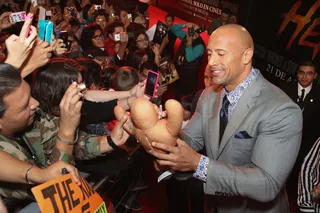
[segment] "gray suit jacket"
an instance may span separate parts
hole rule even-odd
[[[295,162],[300,145],[302,126],[302,117],[300,108],[281,90],[268,82],[257,69],[258,75],[245,90],[230,118],[219,147],[219,116],[222,100],[221,92],[216,93],[211,88],[207,88],[201,96],[195,113],[186,128],[182,130],[180,137],[196,150],[200,150],[205,146],[207,154],[210,159],[208,171],[207,181],[204,185],[206,196],[206,212],[213,212],[214,207],[218,209],[219,213],[229,213],[244,212],[256,213],[260,212],[267,213],[282,213],[289,212],[289,206],[284,188],[286,180]]]

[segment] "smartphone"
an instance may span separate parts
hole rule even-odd
[[[51,21],[45,20],[39,20],[38,27],[38,35],[40,39],[46,42],[52,43],[53,27],[53,23]]]
[[[32,3],[33,7],[36,7],[38,5],[38,1],[36,0],[31,0],[31,5]]]
[[[128,14],[127,17],[129,19],[133,18],[132,17],[132,14]]]
[[[95,10],[99,10],[103,8],[102,7],[101,5],[95,5],[94,8],[95,6]]]
[[[66,9],[69,13],[71,16],[76,17],[75,9],[72,7],[67,7]]]
[[[121,40],[120,33],[116,34],[115,33],[114,40],[115,41],[120,41]]]
[[[70,40],[68,40],[67,43],[66,47],[69,51],[70,50],[72,45],[72,41]]]
[[[25,21],[26,16],[26,12],[24,11],[20,11],[22,12],[11,13],[9,16],[10,22],[12,23],[21,22]]]
[[[50,20],[51,18],[52,13],[49,9],[48,11],[45,11],[45,20]]]
[[[62,39],[64,44],[65,44],[65,45],[67,49],[68,43],[68,32],[66,31],[60,31],[59,35],[59,39]]]
[[[145,90],[144,94],[151,98],[154,98],[156,95],[156,88],[158,83],[159,75],[158,73],[151,70],[148,70],[146,83]]]

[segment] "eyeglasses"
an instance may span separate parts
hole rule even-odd
[[[301,70],[300,69],[297,73],[299,74],[297,75],[305,75],[309,77],[313,76],[315,73],[316,72],[308,71],[310,72],[305,72]]]
[[[106,19],[99,18],[95,20],[97,21],[95,22],[106,22]]]
[[[135,42],[141,42],[148,41],[148,39],[146,38],[138,40]]]
[[[101,34],[93,36],[93,39],[97,40],[102,39],[103,39],[103,35]]]

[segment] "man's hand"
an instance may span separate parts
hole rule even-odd
[[[69,137],[73,139],[75,132],[79,125],[80,121],[81,113],[82,101],[80,100],[83,95],[84,94],[80,93],[81,89],[77,87],[77,83],[73,82],[66,91],[60,103],[60,114],[59,137],[63,138],[67,141]]]
[[[11,23],[9,19],[9,14],[10,16],[11,12],[3,12],[5,13],[1,14],[0,19],[0,31],[2,31],[2,30],[10,27],[16,23]]]
[[[6,46],[8,50],[8,56],[6,62],[7,63],[12,65],[16,67],[16,68],[20,68],[21,66],[28,56],[35,42],[37,35],[37,29],[31,25],[32,19],[32,18],[26,20],[20,32],[19,38],[15,35],[11,35],[6,41]],[[30,36],[29,34],[29,30],[31,31]]]
[[[126,44],[128,43],[128,34],[125,32],[121,33],[120,34],[120,42]]]
[[[167,85],[161,85],[157,88],[157,91],[156,95],[158,96],[162,96],[167,90]]]
[[[172,168],[174,170],[186,172],[184,171],[191,171],[195,172],[201,157],[201,155],[195,151],[183,141],[181,139],[177,139],[177,145],[176,147],[172,146],[169,146],[165,144],[153,142],[152,145],[155,149],[150,151],[151,154],[157,158],[158,158],[157,162],[162,166],[168,166]],[[156,151],[158,149],[164,151],[164,153],[163,153]]]
[[[113,141],[117,146],[121,146],[122,145],[128,140],[129,136],[129,134],[124,130],[123,126],[128,119],[128,116],[126,115],[122,117],[115,126],[111,133],[110,132],[110,136]]]
[[[38,38],[37,38],[35,42],[35,44],[28,57],[23,64],[22,68],[21,69],[21,75],[23,78],[28,75],[36,69],[46,64],[49,60],[52,54],[52,48],[48,42],[45,42]]]
[[[77,169],[73,166],[63,161],[58,161],[48,167],[44,169],[40,169],[42,170],[41,174],[42,173],[41,177],[43,177],[43,182],[47,182],[51,180],[59,177],[62,176],[62,169],[66,168],[67,172],[71,174],[74,180],[77,185],[81,185],[80,176]]]

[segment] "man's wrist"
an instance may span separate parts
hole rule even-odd
[[[207,173],[209,165],[209,158],[203,155],[201,155],[201,157],[199,161],[198,165],[194,174],[193,173],[193,177],[194,177],[205,182],[207,181]]]
[[[60,128],[59,133],[58,131],[58,136],[63,139],[67,141],[73,141],[75,137],[75,134],[76,130],[65,130],[67,129],[61,130],[64,128]]]

